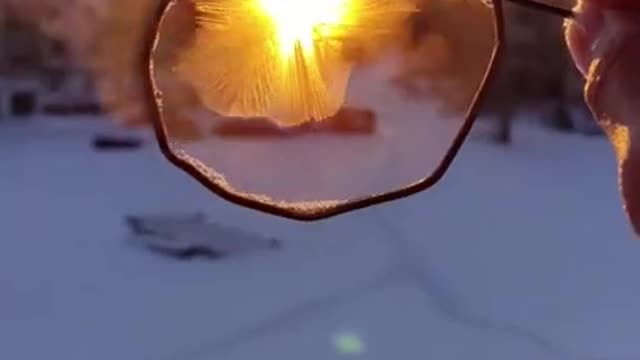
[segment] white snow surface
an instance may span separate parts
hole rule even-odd
[[[38,118],[25,123],[0,122],[0,360],[60,359],[65,360],[249,360],[428,359],[449,360],[640,359],[640,243],[629,231],[618,199],[613,155],[605,139],[551,133],[525,125],[516,130],[513,147],[503,149],[474,138],[468,142],[442,183],[422,195],[317,223],[297,223],[243,209],[216,198],[162,158],[151,139],[139,152],[97,153],[90,148],[91,136],[99,131],[117,131],[105,121]],[[130,242],[123,218],[130,213],[199,212],[223,224],[283,240],[283,249],[214,260],[179,261],[160,255]],[[341,333],[355,334],[365,346],[360,354],[339,353],[333,339]]]

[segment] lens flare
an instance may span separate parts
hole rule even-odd
[[[361,337],[355,333],[351,333],[345,332],[343,333],[339,333],[335,335],[333,340],[334,346],[338,352],[342,355],[360,355],[364,354],[365,350],[365,344]]]
[[[401,23],[416,8],[411,0],[196,0],[197,27],[193,41],[183,53],[177,67],[179,74],[196,88],[206,107],[221,115],[240,118],[257,117],[270,118],[281,126],[295,126],[306,122],[323,120],[335,114],[344,103],[350,75],[355,64],[345,53],[350,49],[372,47],[393,35],[400,28]]]

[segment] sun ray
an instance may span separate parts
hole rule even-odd
[[[201,94],[206,106],[223,115],[238,117],[268,117],[282,126],[291,126],[311,121],[324,119],[335,114],[342,106],[354,62],[344,57],[344,48],[351,43],[368,45],[380,41],[381,37],[396,31],[400,23],[414,8],[412,0],[196,0],[198,30],[194,43],[181,57],[178,70]]]

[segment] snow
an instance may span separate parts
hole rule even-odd
[[[404,186],[418,181],[436,169],[464,120],[463,116],[446,116],[433,105],[422,101],[410,101],[392,85],[391,69],[396,59],[392,57],[371,66],[358,68],[350,82],[347,101],[352,107],[373,110],[376,115],[377,131],[372,135],[351,135],[345,142],[345,135],[328,134],[303,136],[275,142],[257,138],[232,138],[208,137],[202,140],[181,143],[179,148],[195,157],[208,167],[216,169],[237,191],[261,194],[266,194],[275,201],[302,202],[326,201],[337,202],[364,197]],[[199,121],[210,124],[216,121],[215,116],[209,116]],[[419,153],[419,161],[405,161],[415,155]]]
[[[516,130],[514,147],[505,149],[471,139],[443,182],[427,193],[405,200],[313,224],[282,220],[224,203],[163,160],[152,142],[135,153],[95,153],[90,148],[91,135],[99,131],[122,131],[97,120],[62,120],[42,118],[24,124],[0,123],[0,207],[3,215],[0,222],[0,359],[130,360],[379,359],[640,359],[640,282],[640,243],[631,234],[618,200],[613,155],[604,139],[551,133],[524,125]],[[129,241],[124,216],[131,213],[200,212],[222,223],[283,240],[281,251],[259,252],[216,260],[180,261],[161,256]],[[334,341],[339,334],[352,334],[362,341],[362,354],[341,354]]]

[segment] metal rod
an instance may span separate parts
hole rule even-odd
[[[521,6],[528,7],[532,9],[567,18],[575,18],[576,14],[571,10],[547,4],[539,2],[532,0],[507,0],[507,1]]]

